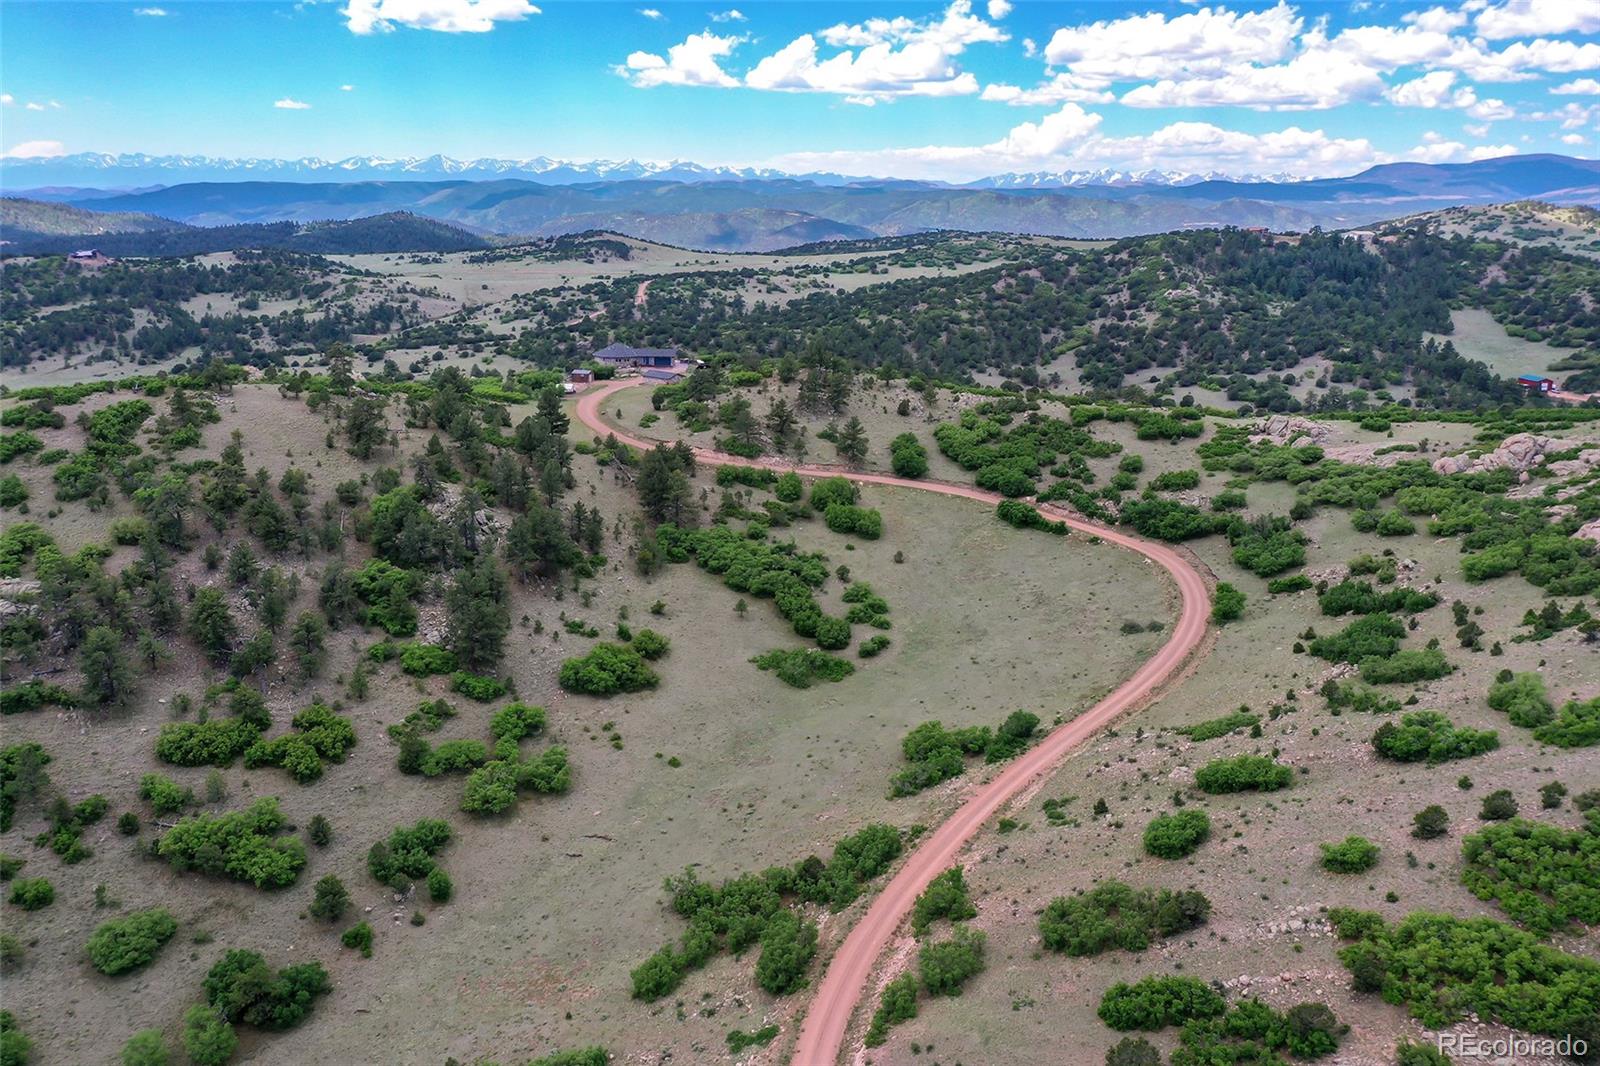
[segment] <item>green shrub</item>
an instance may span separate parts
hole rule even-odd
[[[369,849],[367,860],[369,872],[377,881],[403,892],[415,879],[424,878],[436,868],[436,855],[453,838],[449,823],[434,819],[422,819],[410,827],[396,827],[387,840],[376,843]]]
[[[962,987],[969,978],[981,972],[985,968],[984,951],[986,938],[984,933],[960,926],[948,940],[926,944],[919,950],[919,974],[923,988],[931,995],[957,996],[961,994]]]
[[[1201,742],[1222,737],[1241,729],[1247,729],[1260,723],[1260,716],[1243,710],[1207,720],[1187,726],[1175,727],[1172,732],[1186,736],[1192,741]]]
[[[859,489],[855,482],[843,477],[835,476],[819,479],[814,482],[811,489],[810,504],[814,511],[825,512],[830,505],[854,505],[859,497]]]
[[[170,722],[163,725],[156,740],[155,751],[160,760],[179,766],[228,766],[260,739],[260,730],[254,723],[234,718],[218,718],[200,722]]]
[[[8,900],[11,904],[28,911],[38,910],[53,903],[55,898],[54,886],[47,878],[20,878],[13,880],[10,894]]]
[[[1067,523],[1060,521],[1053,521],[1044,517],[1038,509],[1013,499],[1001,500],[995,512],[1000,519],[1015,527],[1036,529],[1056,535],[1066,535],[1069,530]]]
[[[185,1050],[194,1066],[223,1066],[232,1056],[237,1046],[237,1036],[232,1026],[215,1008],[205,1005],[197,1005],[185,1013],[182,1039]]]
[[[829,504],[824,513],[824,521],[828,528],[836,533],[858,536],[866,540],[875,540],[880,538],[882,533],[882,518],[879,511],[841,503]]]
[[[1108,1050],[1105,1059],[1106,1066],[1161,1066],[1161,1055],[1154,1045],[1142,1037],[1125,1037]]]
[[[121,1066],[168,1066],[170,1059],[162,1032],[156,1029],[148,1029],[135,1033],[125,1044],[121,1052]]]
[[[499,698],[507,691],[505,686],[499,679],[469,673],[462,671],[457,671],[452,674],[451,689],[477,702],[490,702]]]
[[[1272,791],[1290,787],[1293,781],[1293,770],[1264,756],[1252,755],[1242,755],[1229,758],[1213,760],[1196,773],[1196,785],[1203,791],[1213,794],[1222,794],[1249,790]]]
[[[854,666],[848,661],[814,649],[775,649],[750,660],[762,671],[771,671],[786,684],[799,688],[807,688],[818,682],[839,682],[854,672]]]
[[[1220,624],[1235,620],[1242,615],[1246,600],[1245,594],[1227,582],[1219,582],[1214,591],[1213,600],[1212,619]]]
[[[1427,1028],[1444,1028],[1471,1011],[1487,1022],[1534,1034],[1554,1036],[1593,1034],[1596,1015],[1600,1013],[1600,962],[1562,952],[1540,942],[1534,935],[1488,918],[1463,918],[1417,911],[1391,927],[1377,914],[1336,909],[1329,916],[1340,936],[1355,941],[1339,951],[1340,960],[1354,974],[1358,991],[1381,991],[1386,1002],[1404,1006]]]
[[[109,976],[116,976],[142,967],[150,963],[176,932],[177,923],[166,909],[156,908],[129,913],[121,918],[102,923],[88,939],[87,952],[92,965],[100,972]]]
[[[435,903],[447,903],[453,896],[453,883],[446,872],[441,868],[437,866],[427,874],[426,885],[430,900]]]
[[[1201,479],[1200,471],[1190,469],[1162,472],[1149,481],[1148,488],[1159,492],[1192,490],[1198,487]]]
[[[1513,674],[1508,680],[1495,682],[1490,688],[1487,701],[1491,708],[1508,714],[1511,724],[1524,728],[1535,728],[1551,721],[1556,713],[1548,697],[1542,677],[1535,672]]]
[[[928,459],[926,450],[914,434],[908,432],[897,435],[890,443],[891,467],[896,476],[913,479],[922,477],[928,472]]]
[[[870,658],[878,655],[891,644],[890,638],[882,634],[878,634],[863,642],[857,648],[858,658]]]
[[[880,1000],[880,1005],[874,1013],[864,1041],[867,1047],[881,1046],[886,1041],[888,1030],[893,1026],[917,1017],[918,980],[913,974],[905,973],[890,981],[885,987]]]
[[[1429,805],[1414,815],[1412,835],[1419,839],[1432,839],[1445,835],[1448,831],[1449,819],[1448,814],[1440,805]]]
[[[631,643],[634,650],[643,658],[648,661],[658,660],[668,652],[670,645],[668,638],[646,627],[635,634]]]
[[[227,1022],[272,1031],[287,1030],[300,1024],[312,1011],[316,997],[332,992],[332,985],[323,967],[315,962],[290,965],[274,974],[259,953],[247,950],[231,950],[209,970],[202,983],[206,1003]]]
[[[1518,819],[1487,826],[1463,840],[1463,884],[1481,899],[1496,901],[1515,922],[1541,935],[1561,932],[1573,925],[1600,926],[1600,835],[1591,827],[1575,830]]]
[[[1169,937],[1198,927],[1208,920],[1211,905],[1206,897],[1197,891],[1176,892],[1147,888],[1136,890],[1113,879],[1075,897],[1056,897],[1044,910],[1039,925],[1042,941],[1047,948],[1073,956],[1092,956],[1113,948],[1136,952],[1145,950],[1152,940]]]
[[[654,688],[659,682],[659,677],[646,664],[642,654],[630,647],[603,642],[594,646],[586,656],[564,660],[560,670],[559,683],[565,690],[596,696],[605,696]]]
[[[1143,844],[1148,854],[1167,859],[1179,859],[1189,855],[1208,839],[1211,827],[1209,817],[1204,811],[1194,808],[1188,808],[1171,814],[1159,815],[1150,822],[1143,835]]]
[[[1226,1006],[1222,997],[1205,982],[1193,977],[1181,976],[1158,976],[1145,978],[1132,985],[1122,982],[1113,985],[1104,993],[1097,1014],[1112,1029],[1121,1031],[1136,1030],[1152,1031],[1196,1019],[1217,1017],[1225,1012]]]
[[[1455,669],[1436,648],[1402,650],[1388,657],[1371,657],[1361,661],[1361,678],[1370,684],[1405,683],[1436,679],[1447,675]]]
[[[1336,844],[1321,844],[1321,867],[1332,872],[1347,874],[1363,872],[1373,867],[1378,861],[1379,847],[1365,838],[1353,835]]]
[[[250,883],[261,889],[284,888],[295,881],[305,861],[305,847],[299,839],[279,835],[288,825],[274,798],[261,798],[244,811],[215,815],[199,815],[185,818],[159,839],[156,853],[180,871],[194,870],[213,876],[224,876]]]
[[[455,655],[447,649],[437,645],[413,643],[402,646],[400,657],[401,669],[409,675],[423,677],[452,673],[456,668],[457,663]]]
[[[609,1055],[603,1047],[594,1046],[588,1048],[563,1050],[531,1060],[526,1066],[607,1066]],[[770,1027],[774,1029],[772,1036],[776,1036],[776,1027]],[[768,1041],[755,1041],[763,1044]]]
[[[313,900],[308,910],[312,917],[331,923],[336,922],[344,915],[350,904],[350,896],[341,879],[334,875],[327,875],[320,879],[315,886]]]
[[[1600,745],[1600,697],[1583,702],[1570,701],[1561,708],[1553,721],[1535,728],[1533,732],[1534,740],[1564,748],[1588,747]]]
[[[1404,715],[1398,724],[1391,722],[1381,725],[1370,740],[1374,748],[1383,757],[1404,762],[1426,761],[1429,765],[1478,755],[1496,749],[1499,745],[1497,732],[1455,727],[1448,718],[1438,712],[1424,711]]]
[[[1368,658],[1393,656],[1398,650],[1406,631],[1404,623],[1386,613],[1373,613],[1357,619],[1338,633],[1312,640],[1308,649],[1312,655],[1334,662],[1361,663]]]
[[[792,910],[782,910],[772,916],[760,934],[761,951],[756,966],[757,983],[766,991],[775,995],[787,994],[805,986],[805,972],[816,952],[818,930],[816,923],[804,921]]]
[[[173,813],[195,802],[192,789],[183,788],[166,776],[159,774],[146,774],[141,779],[138,794],[140,798],[149,802],[154,812],[157,816]]]
[[[934,921],[944,919],[953,922],[961,922],[976,916],[977,910],[973,903],[960,866],[954,866],[935,877],[915,901],[912,912],[912,928],[914,936],[921,938]]]
[[[1518,805],[1510,790],[1502,789],[1489,793],[1482,801],[1478,818],[1487,821],[1502,821],[1513,818],[1517,815]]]
[[[341,944],[346,948],[359,951],[363,958],[372,958],[373,930],[369,922],[364,920],[344,931],[341,937]]]
[[[738,1030],[730,1030],[726,1037],[730,1053],[736,1055],[751,1047],[766,1046],[782,1031],[777,1024],[773,1023],[749,1033]]]
[[[37,680],[30,680],[9,685],[0,694],[0,716],[33,711],[45,706],[53,705],[68,708],[76,706],[77,700],[72,692],[60,686]]]

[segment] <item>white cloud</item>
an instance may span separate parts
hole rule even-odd
[[[1524,117],[1537,121],[1551,121],[1558,122],[1563,130],[1591,129],[1600,124],[1600,103],[1589,105],[1583,105],[1576,102],[1569,102],[1554,110],[1543,112],[1534,112]]]
[[[665,17],[660,10],[652,8],[639,9],[639,14],[648,19],[659,20]]]
[[[285,97],[275,101],[273,107],[277,109],[292,110],[304,110],[311,109],[311,105],[302,101],[289,97]]]
[[[1482,124],[1464,124],[1463,129],[1469,134],[1475,137],[1482,137],[1487,135],[1491,127],[1487,122]]]
[[[1585,144],[1586,140],[1581,134],[1572,133],[1563,135],[1560,139],[1562,143],[1575,146]]]
[[[985,86],[979,98],[986,101],[1000,102],[1015,106],[1055,106],[1065,102],[1088,103],[1111,103],[1115,98],[1105,82],[1079,78],[1069,73],[1063,72],[1055,75],[1051,80],[1031,89],[1024,89],[1010,84],[998,83]]]
[[[1485,38],[1495,39],[1576,33],[1589,34],[1600,32],[1600,0],[1506,0],[1506,2],[1487,6],[1477,13],[1474,23],[1476,31]]]
[[[1452,10],[1442,7],[1437,7],[1402,15],[1402,22],[1412,25],[1425,32],[1448,33],[1465,26],[1468,15],[1462,10]]]
[[[351,92],[355,90],[355,86],[351,84],[343,84],[339,86],[340,91],[347,92]]]
[[[397,26],[453,33],[490,31],[500,21],[518,21],[540,13],[540,9],[526,0],[347,0],[342,12],[351,31],[360,35],[391,31]]]
[[[1237,13],[1221,8],[1204,8],[1170,18],[1155,12],[1057,30],[1043,50],[1050,64],[1068,67],[1073,73],[1108,79],[1179,78],[1196,74],[1219,73],[1241,63],[1273,63],[1289,55],[1304,23],[1293,9],[1281,0],[1276,6],[1262,11]]]
[[[799,37],[757,63],[744,78],[747,87],[772,91],[834,93],[857,98],[869,96],[881,100],[910,95],[942,96],[978,93],[978,84],[974,75],[961,70],[955,59],[972,44],[1005,42],[1006,32],[972,13],[972,0],[954,0],[937,20],[921,21],[908,18],[872,19],[856,24],[840,24]],[[817,40],[842,51],[824,59]]]
[[[1288,62],[1271,66],[1241,66],[1220,75],[1179,80],[1166,79],[1134,88],[1120,97],[1123,105],[1142,108],[1177,107],[1243,106],[1258,110],[1292,110],[1325,109],[1380,95],[1385,85],[1377,72],[1322,49],[1305,51]]]
[[[0,106],[11,106],[15,104],[15,99],[13,95],[9,93],[0,93]]]
[[[716,23],[733,22],[741,22],[746,21],[746,17],[739,9],[729,9],[729,10],[717,13],[712,13],[710,16],[711,21]]]
[[[1040,121],[1019,124],[998,141],[978,146],[929,146],[868,151],[855,150],[789,153],[772,161],[773,165],[800,170],[831,170],[845,173],[963,181],[1007,170],[1115,168],[1128,169],[1223,170],[1230,173],[1281,173],[1303,176],[1323,175],[1333,171],[1350,172],[1387,158],[1365,139],[1331,138],[1322,131],[1294,127],[1260,134],[1229,130],[1204,122],[1176,122],[1147,134],[1108,138],[1099,132],[1101,117],[1070,103]]]
[[[1025,57],[1032,58],[1038,54],[1038,44],[1031,38],[1024,38],[1022,42],[1023,49]]]
[[[1488,98],[1476,102],[1465,108],[1467,114],[1474,118],[1487,122],[1506,120],[1516,117],[1516,111],[1501,100],[1493,98]]]
[[[137,16],[148,17],[165,17],[170,13],[166,10],[159,7],[143,7],[141,8],[135,8],[133,13]]]
[[[38,140],[19,143],[9,150],[0,154],[0,158],[25,159],[57,157],[66,154],[64,145],[61,141]]]
[[[1453,86],[1458,75],[1452,71],[1434,71],[1412,80],[1394,85],[1385,92],[1386,98],[1397,105],[1430,109],[1450,107],[1464,107],[1475,101],[1475,96],[1470,88],[1457,89]]]
[[[739,82],[721,68],[719,60],[729,55],[744,38],[736,36],[719,36],[709,32],[689,35],[683,42],[668,49],[666,57],[641,51],[630,54],[618,72],[629,78],[633,85],[642,88],[671,85],[731,88]]]
[[[1518,153],[1513,145],[1485,145],[1469,146],[1459,141],[1447,140],[1434,131],[1423,133],[1422,143],[1402,154],[1400,158],[1408,161],[1428,163],[1440,163],[1459,162],[1500,157]]]
[[[1593,78],[1581,78],[1555,87],[1550,90],[1552,94],[1561,95],[1600,95],[1600,81]]]
[[[1008,16],[1013,9],[1013,4],[1008,0],[988,0],[986,7],[989,18],[993,20],[1001,20]]]

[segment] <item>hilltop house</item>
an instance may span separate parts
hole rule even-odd
[[[1549,378],[1531,374],[1526,374],[1518,376],[1518,383],[1528,392],[1544,394],[1558,391],[1557,383]]]
[[[600,364],[619,368],[626,367],[671,369],[677,360],[678,352],[676,348],[634,348],[618,343],[613,343],[595,353],[592,358]]]

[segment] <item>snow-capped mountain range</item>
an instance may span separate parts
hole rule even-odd
[[[514,178],[561,186],[596,181],[646,180],[684,182],[801,180],[819,185],[842,185],[875,179],[827,173],[790,173],[770,168],[707,166],[688,161],[595,160],[575,161],[539,156],[524,159],[484,158],[461,160],[438,154],[422,157],[353,156],[335,160],[312,157],[293,159],[261,158],[224,158],[200,155],[111,154],[86,152],[63,156],[5,160],[0,165],[0,177],[9,189],[49,186],[131,187],[214,181],[489,180]],[[968,183],[964,187],[992,189],[1033,189],[1129,185],[1182,186],[1209,180],[1272,182],[1292,180],[1284,176],[1242,176],[1211,172],[1097,170],[1000,174]]]

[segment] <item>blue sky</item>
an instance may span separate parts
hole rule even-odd
[[[0,149],[13,156],[95,151],[286,157],[409,156],[687,159],[702,162],[958,180],[1003,171],[1150,167],[1263,174],[1336,174],[1395,159],[1454,161],[1512,152],[1559,152],[1593,158],[1600,121],[1600,0],[1468,0],[1440,5],[1378,3],[1218,4],[964,0],[924,3],[624,3],[511,0],[332,0],[322,3],[8,0],[0,11]]]

